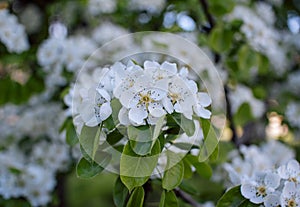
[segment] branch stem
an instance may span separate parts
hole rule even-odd
[[[175,189],[174,190],[175,194],[179,197],[184,201],[190,204],[191,206],[196,207],[202,207],[202,205],[200,204],[195,200],[188,194],[181,190],[182,189],[177,188]]]

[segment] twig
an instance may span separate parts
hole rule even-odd
[[[232,137],[231,141],[238,147],[239,146],[238,141],[238,139],[235,126],[232,113],[231,106],[231,102],[229,98],[229,90],[227,85],[224,85],[225,96],[226,102],[226,113],[228,114],[226,114],[228,121],[229,119],[230,124],[229,126],[232,132]]]
[[[233,116],[231,108],[231,102],[229,98],[229,89],[227,85],[225,83],[224,86],[225,95],[226,103],[226,108],[227,112],[226,116],[230,123],[230,126],[229,126],[232,131],[232,140],[231,140],[237,147],[239,146],[238,139],[236,131],[236,128],[234,123]],[[210,32],[214,27],[215,26],[215,22],[211,14],[210,13],[208,8],[208,4],[206,0],[199,0],[201,4],[205,15],[210,25],[210,27],[207,31],[207,33],[211,33]],[[215,63],[218,63],[220,60],[220,54],[216,53],[214,53],[215,59]]]
[[[182,199],[184,201],[190,204],[191,206],[196,207],[202,207],[202,205],[200,204],[191,197],[191,196],[180,189],[178,188],[177,187],[174,191],[176,195]]]
[[[213,18],[208,9],[208,4],[206,0],[200,0],[200,2],[202,6],[204,13],[207,19],[209,24],[210,24],[210,28],[208,32],[209,33],[211,29],[215,26],[215,22]]]
[[[59,174],[57,177],[57,184],[56,188],[59,200],[59,204],[56,206],[61,207],[67,206],[66,205],[66,201],[65,192],[66,194],[65,190],[66,186],[65,187],[66,183],[66,175],[64,174]]]

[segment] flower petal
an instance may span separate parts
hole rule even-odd
[[[120,122],[120,124],[127,126],[130,125],[130,121],[128,115],[128,109],[127,109],[124,107],[122,107],[119,112],[118,117],[118,118]]]
[[[124,91],[121,95],[120,99],[119,99],[121,104],[125,107],[128,108],[129,108],[130,105],[132,100],[136,94],[133,90],[128,90]]]
[[[241,185],[241,193],[244,197],[248,199],[252,199],[252,198],[256,197],[256,190],[255,186],[252,185],[247,183],[248,184],[245,184]]]
[[[211,115],[211,112],[208,110],[204,108],[199,105],[198,104],[195,108],[194,106],[195,112],[197,115],[197,116],[201,117],[205,119],[210,119]]]
[[[162,101],[162,103],[165,109],[169,114],[173,113],[174,109],[173,105],[170,99],[166,97],[166,99],[165,97]]]
[[[94,105],[87,101],[83,101],[80,108],[80,114],[82,118],[82,119],[86,125],[91,127],[95,126],[99,123],[96,118],[95,114]]]
[[[267,207],[278,207],[280,204],[280,195],[270,194],[271,195],[267,195],[265,198],[264,205]]]
[[[150,113],[153,117],[160,117],[166,114],[166,113],[161,104],[157,102],[153,102],[155,103],[150,103],[148,107],[148,109]]]
[[[107,102],[103,104],[102,105],[100,108],[100,119],[103,121],[107,119],[112,113],[112,109],[110,103],[111,102]]]
[[[204,107],[206,107],[210,105],[212,101],[210,97],[207,93],[201,92],[200,91],[197,95],[198,100],[200,104]]]
[[[177,72],[177,65],[175,63],[163,62],[161,66],[161,69],[166,71],[170,73],[171,74],[176,74]]]
[[[96,89],[99,94],[107,101],[110,101],[111,99],[111,98],[108,92],[105,90],[101,88],[98,88]]]
[[[145,118],[147,118],[148,114],[147,109],[144,107],[140,106],[140,107],[131,108],[129,111],[129,120],[139,125],[142,124],[143,124]]]
[[[160,64],[154,61],[145,61],[144,64],[144,68],[145,70],[150,69],[158,69],[160,66]]]
[[[280,178],[277,174],[273,173],[267,173],[264,179],[264,184],[265,182],[266,186],[276,189],[280,184]]]

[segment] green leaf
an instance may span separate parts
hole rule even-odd
[[[216,162],[218,160],[219,156],[219,144],[218,144],[215,149],[210,156],[209,159],[210,162]]]
[[[115,183],[114,189],[113,192],[113,198],[114,204],[118,207],[123,207],[125,204],[126,199],[129,193],[128,189],[126,187],[122,182],[120,178],[121,177],[118,177]]]
[[[129,126],[127,132],[128,130],[128,135],[130,142],[131,147],[136,154],[141,155],[146,155],[150,153],[151,152],[152,144],[152,132],[149,126],[145,126],[139,127]]]
[[[234,7],[235,4],[233,0],[221,0],[223,1],[217,0],[210,0],[209,3],[209,11],[214,15],[218,17],[220,17],[232,11]]]
[[[175,165],[170,168],[168,167],[170,164],[169,160],[168,158],[168,162],[167,166],[168,168],[165,172],[162,181],[162,187],[167,190],[169,191],[179,186],[183,179],[184,173],[184,165],[182,161],[179,162]]]
[[[184,178],[191,178],[193,174],[191,167],[191,164],[185,159],[183,160],[184,168]]]
[[[161,130],[164,125],[165,115],[164,115],[160,117],[156,123],[156,124],[154,128],[153,136],[153,140],[156,140],[159,136],[161,132]]]
[[[131,195],[127,204],[126,207],[143,207],[145,193],[143,187],[137,187],[133,192]]]
[[[112,116],[113,121],[115,124],[115,126],[118,125],[119,121],[118,116],[119,112],[122,107],[122,106],[118,99],[114,98],[115,99],[112,99],[110,104],[111,104],[112,109],[112,113],[111,118]]]
[[[149,178],[157,164],[160,151],[161,151],[159,141],[157,140],[154,145],[152,149],[150,154],[146,156],[142,156],[135,153],[131,147],[129,143],[127,143],[125,147],[121,156],[120,167],[121,180],[129,190],[130,191],[134,188],[140,186],[142,186]]]
[[[199,162],[203,162],[209,158],[214,152],[217,146],[219,141],[214,129],[211,125],[209,121],[209,120],[204,119],[200,118],[201,125],[203,132],[204,137],[204,141],[203,143],[200,147],[199,157],[198,158]]]
[[[237,112],[235,113],[234,118],[234,123],[236,123],[238,125],[243,126],[254,119],[252,113],[251,107],[250,107],[249,103],[243,103],[239,108]]]
[[[66,129],[66,140],[67,144],[69,144],[71,146],[75,146],[78,142],[79,141],[76,131],[72,122],[68,122]]]
[[[240,188],[240,186],[236,186],[228,190],[219,200],[216,207],[229,207],[227,206],[234,207],[255,207],[260,206],[252,203],[241,195]]]
[[[204,162],[199,162],[196,156],[190,155],[190,154],[186,156],[184,160],[185,160],[191,164],[195,167],[197,173],[204,178],[209,179],[212,175],[212,171],[211,166]]]
[[[102,131],[102,127],[97,127],[99,126],[93,127],[83,126],[81,133],[79,137],[79,140],[82,147],[87,154],[87,155],[93,159],[95,159],[94,158],[99,146],[100,136],[103,136]]]
[[[244,45],[239,49],[238,54],[238,60],[237,65],[238,63],[240,77],[242,80],[246,80],[249,79],[250,69],[254,68],[253,67],[259,67],[260,55],[247,45]]]
[[[107,135],[106,141],[111,145],[113,145],[119,142],[124,136],[124,135],[119,132],[118,129],[116,129],[108,134]]]
[[[259,60],[259,74],[263,75],[267,75],[269,71],[269,59],[265,56],[261,54],[260,53]]]
[[[104,168],[103,168],[95,162],[90,162],[84,158],[81,158],[81,159],[78,163],[76,167],[77,176],[81,178],[82,178],[86,179],[91,178],[102,172]]]
[[[172,117],[174,120],[181,128],[187,135],[187,136],[191,136],[194,135],[195,129],[195,125],[193,120],[188,119],[184,116],[181,114],[177,113],[173,113],[172,116]]]
[[[90,162],[94,161],[91,159],[91,158],[86,152],[82,146],[81,144],[80,146],[80,150],[83,157],[84,158]]]
[[[168,191],[164,190],[162,193],[160,201],[159,207],[177,207],[179,206],[177,198],[174,192],[175,191]]]
[[[208,42],[212,49],[219,53],[221,53],[230,49],[232,42],[233,36],[233,32],[229,29],[225,29],[222,27],[215,27],[212,31],[209,37]]]

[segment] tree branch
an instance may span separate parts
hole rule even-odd
[[[225,83],[224,86],[225,95],[226,103],[226,109],[227,113],[226,116],[230,123],[230,126],[229,126],[232,132],[232,137],[231,141],[238,147],[239,146],[238,139],[236,131],[236,128],[234,123],[233,116],[231,108],[231,102],[229,98],[229,89],[227,85]],[[203,10],[208,22],[209,22],[210,26],[210,27],[207,31],[207,33],[210,33],[213,28],[214,28],[215,24],[214,18],[213,17],[209,11],[208,6],[208,4],[206,0],[199,0],[201,5],[202,5]],[[214,59],[215,63],[218,63],[221,59],[220,54],[216,53],[214,53],[215,58]]]
[[[231,140],[235,145],[237,147],[239,146],[238,141],[238,139],[235,126],[232,113],[231,106],[231,102],[229,98],[229,89],[227,85],[224,85],[225,96],[226,102],[226,113],[227,111],[226,115],[228,120],[229,120],[230,124],[229,126],[232,132],[232,138]]]
[[[209,11],[208,6],[208,4],[206,0],[199,0],[201,5],[202,5],[203,10],[208,22],[210,26],[210,28],[208,32],[209,33],[215,25],[215,22],[212,16]]]
[[[175,194],[179,197],[184,201],[190,204],[191,206],[196,207],[202,207],[202,205],[200,204],[191,197],[191,196],[180,189],[179,188],[175,188],[177,189],[174,189]]]

